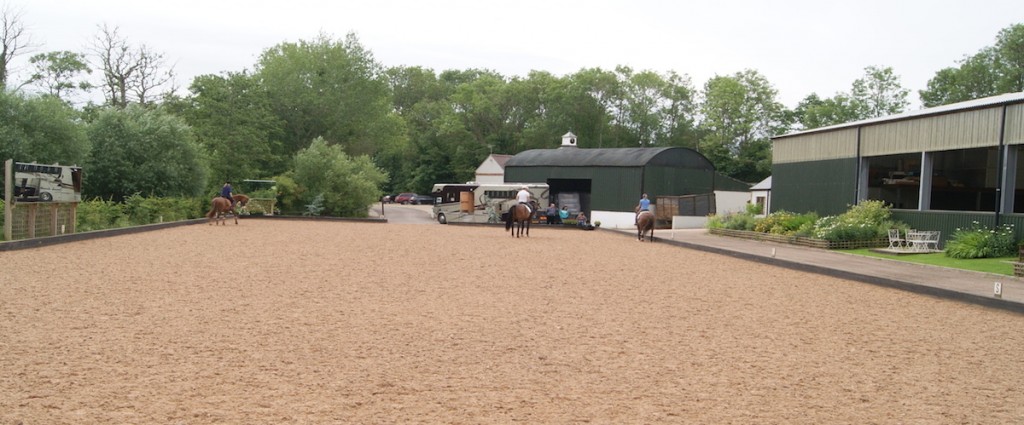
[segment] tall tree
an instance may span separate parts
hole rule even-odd
[[[676,146],[696,148],[700,135],[696,127],[697,106],[695,100],[695,92],[689,76],[676,74],[675,72],[670,72],[664,78],[666,85],[664,90],[659,133],[657,137],[658,146]]]
[[[173,81],[173,67],[164,67],[164,54],[154,52],[146,45],[136,46],[131,45],[128,40],[120,35],[117,27],[112,28],[103,23],[94,39],[92,48],[98,59],[100,68],[103,73],[103,87],[106,104],[124,109],[130,103],[148,104],[154,101],[154,97],[159,98],[163,95],[173,91],[173,87],[168,87]],[[161,93],[153,93],[162,89],[167,89]]]
[[[657,136],[661,120],[659,109],[663,101],[662,95],[666,85],[663,79],[658,74],[651,71],[645,71],[634,73],[630,67],[620,66],[615,69],[624,85],[625,99],[618,124],[624,128],[630,139],[625,141],[627,146],[637,147],[652,146],[657,143]]]
[[[87,63],[87,59],[83,54],[66,51],[57,51],[33,55],[30,60],[34,70],[29,82],[40,86],[50,95],[69,102],[76,90],[89,90],[93,85],[86,80],[76,80],[76,77],[83,73],[87,74],[92,72]]]
[[[997,63],[1000,76],[997,88],[1000,93],[1007,93],[1024,91],[1024,24],[1016,24],[1004,29],[999,32],[995,46],[998,59]]]
[[[909,90],[903,88],[898,77],[891,67],[880,68],[875,66],[870,66],[865,69],[865,76],[854,81],[851,91],[851,99],[858,108],[862,109],[861,118],[868,118],[879,117],[903,112],[909,104],[907,98]]]
[[[617,145],[611,141],[606,140],[614,137],[613,126],[616,116],[614,112],[617,106],[622,104],[622,100],[625,92],[621,82],[615,72],[603,70],[599,68],[582,69],[569,77],[569,91],[576,93],[582,93],[587,96],[578,95],[574,96],[577,100],[573,123],[570,128],[582,141],[589,142],[586,146],[598,148]]]
[[[890,67],[883,68],[871,66],[865,68],[865,75],[853,82],[850,92],[841,92],[830,98],[822,99],[814,92],[801,101],[794,112],[795,118],[804,130],[810,129],[899,113],[903,112],[909,104],[906,98],[910,92],[902,87],[897,76]]]
[[[313,40],[279,44],[265,51],[259,61],[256,76],[267,90],[275,115],[285,123],[283,141],[291,154],[305,148],[315,137],[323,137],[327,143],[340,145],[350,155],[373,154],[383,146],[398,143],[404,136],[400,121],[394,111],[386,78],[370,52],[361,45],[354,34],[349,34],[342,43],[322,34]]]
[[[0,89],[6,88],[8,81],[11,61],[25,49],[29,44],[28,36],[22,21],[22,13],[13,9],[8,5],[4,4],[0,10]]]
[[[248,178],[267,178],[285,172],[291,157],[282,147],[280,141],[284,123],[273,114],[267,91],[254,76],[243,73],[229,73],[223,76],[203,75],[195,78],[190,88],[192,94],[188,100],[188,105],[180,113],[193,129],[197,141],[203,148],[210,160],[213,182],[236,181]]]
[[[764,77],[754,70],[746,70],[730,76],[715,76],[705,84],[701,112],[704,118],[701,125],[706,134],[700,145],[700,151],[714,163],[720,172],[744,181],[758,181],[770,174],[771,161],[770,152],[770,139],[772,135],[783,133],[789,129],[788,112],[776,99],[777,91]]]
[[[930,107],[959,102],[1005,93],[1024,91],[1024,35],[1024,24],[1015,24],[1000,31],[995,44],[981,49],[976,53],[961,59],[957,67],[948,67],[938,71],[934,77],[928,81],[926,89],[918,92],[924,106]]]
[[[17,93],[0,90],[0,160],[13,159],[20,162],[58,163],[67,164],[85,164],[89,151],[89,140],[77,112],[59,99],[49,96],[26,98]]]
[[[99,111],[88,129],[89,138],[92,142],[92,153],[86,167],[87,173],[86,195],[119,200],[137,193],[147,196],[199,196],[206,185],[207,169],[190,127],[181,119],[158,108],[145,108],[135,103],[123,108],[109,107]]]

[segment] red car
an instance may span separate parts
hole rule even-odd
[[[404,204],[408,204],[412,203],[417,195],[414,193],[401,193],[395,197],[393,201],[397,203]]]

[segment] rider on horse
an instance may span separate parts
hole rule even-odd
[[[516,194],[516,198],[519,204],[524,204],[532,216],[533,211],[533,207],[529,204],[533,195],[528,191],[528,187],[524,185]]]
[[[638,205],[635,210],[636,213],[635,218],[635,225],[638,224],[639,215],[643,212],[648,211],[650,206],[650,201],[647,194],[643,193]]]
[[[220,196],[227,199],[231,205],[231,209],[233,209],[234,200],[232,196],[233,190],[230,181],[226,181],[224,185],[221,189]]]

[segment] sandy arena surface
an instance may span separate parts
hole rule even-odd
[[[0,424],[413,423],[563,423],[852,424],[1024,423],[1024,316],[655,243],[642,244],[621,233],[533,228],[529,239],[512,240],[501,229],[484,227],[261,220],[244,220],[237,226],[196,225],[0,254]]]

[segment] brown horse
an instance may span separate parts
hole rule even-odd
[[[524,227],[526,236],[529,237],[529,230],[530,224],[537,209],[535,204],[531,202],[532,211],[522,204],[518,203],[510,208],[506,220],[506,230],[511,231],[511,236],[516,237],[522,236]],[[515,224],[518,224],[518,231],[516,228]]]
[[[655,218],[653,213],[649,211],[643,211],[638,214],[637,220],[638,240],[643,242],[645,233],[650,232],[649,241],[653,242],[654,238],[653,234]]]
[[[236,225],[238,224],[238,214],[233,208],[233,204],[225,198],[219,196],[211,199],[211,210],[205,215],[209,220],[210,225],[217,223],[224,225],[226,222],[226,215],[230,213],[233,217]],[[249,199],[246,195],[236,194],[231,196],[234,202],[244,207],[247,203]]]

